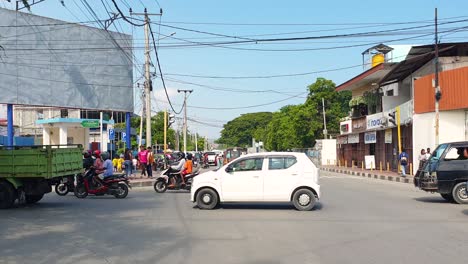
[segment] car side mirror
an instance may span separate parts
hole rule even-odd
[[[227,167],[226,167],[225,171],[228,173],[233,172],[234,172],[234,171],[233,167],[229,166]]]

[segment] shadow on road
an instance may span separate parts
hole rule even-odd
[[[468,209],[466,209],[462,211],[462,213],[468,216]]]
[[[415,200],[420,202],[431,203],[451,203],[440,197],[419,197],[417,198],[412,198]]]
[[[225,203],[227,204],[222,204],[215,209],[238,210],[295,210],[295,208],[292,204],[288,203]],[[317,203],[317,204],[312,211],[321,210],[323,207],[321,203]],[[199,209],[197,205],[196,205],[192,207],[195,209]]]

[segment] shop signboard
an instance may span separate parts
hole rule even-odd
[[[386,129],[385,132],[385,143],[392,143],[392,129]]]
[[[338,137],[337,138],[337,144],[347,144],[347,141],[348,137],[346,136],[340,136]]]
[[[365,143],[365,144],[369,144],[376,143],[376,131],[372,131],[374,132],[366,132],[365,135],[364,139]]]
[[[352,120],[348,120],[340,122],[340,134],[347,134],[352,132]]]
[[[350,134],[352,135],[348,135],[348,144],[352,144],[359,143],[359,134]]]
[[[366,117],[367,121],[367,130],[371,130],[380,129],[387,126],[387,118],[383,116],[383,113],[376,113],[378,114],[369,115]]]
[[[366,129],[366,117],[360,117],[362,118],[353,119],[352,122],[352,131],[353,133],[357,133],[364,132]]]
[[[364,155],[365,161],[365,168],[368,169],[373,169],[377,168],[375,166],[375,156],[373,155],[366,155],[365,157]]]

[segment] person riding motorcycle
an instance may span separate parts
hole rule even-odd
[[[101,154],[102,159],[104,160],[103,167],[104,171],[101,179],[103,179],[109,176],[112,176],[114,171],[113,170],[113,164],[111,158],[110,160],[110,155],[107,153],[105,152]]]
[[[170,170],[173,171],[183,172],[181,171],[184,169],[186,161],[185,160],[185,155],[183,152],[179,155],[178,159],[178,163],[175,165],[170,166]],[[171,180],[171,184],[167,187],[171,188],[175,187],[175,182],[176,184],[175,178],[172,178]],[[181,177],[183,178],[182,174]],[[184,183],[183,179],[182,180]]]
[[[81,154],[83,154],[83,168],[86,170],[90,169],[94,164],[94,159],[92,157],[90,152],[89,151],[85,151]]]
[[[193,169],[192,156],[193,155],[189,153],[188,155],[187,153],[187,158],[186,162],[184,166],[184,170],[181,173],[182,185],[185,185],[185,176],[191,174]]]

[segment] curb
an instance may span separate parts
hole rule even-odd
[[[413,184],[413,177],[406,177],[396,176],[386,175],[382,175],[366,172],[353,171],[349,170],[332,168],[320,168],[320,170],[325,171],[327,171],[339,173],[346,174],[354,176],[360,176],[375,179],[385,180],[409,184]]]
[[[143,187],[153,186],[154,182],[155,181],[133,181],[135,182],[130,182],[130,183],[132,187],[132,188],[136,188]]]

